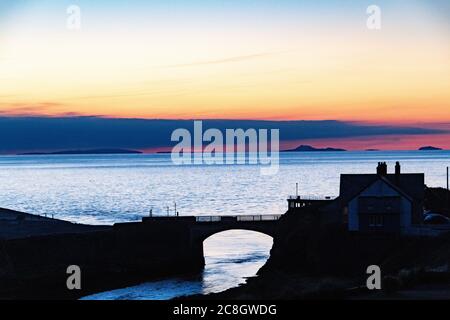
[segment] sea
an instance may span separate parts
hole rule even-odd
[[[245,215],[284,214],[287,209],[287,197],[296,193],[296,183],[299,195],[319,197],[339,195],[340,173],[375,173],[378,162],[385,161],[392,173],[396,161],[400,161],[403,173],[425,173],[425,183],[431,187],[446,187],[446,167],[450,166],[450,151],[351,151],[347,152],[291,152],[281,153],[278,173],[273,175],[261,175],[261,165],[256,164],[200,165],[176,165],[169,154],[74,155],[0,156],[0,207],[87,224],[109,225],[119,222],[137,221],[150,214],[163,216],[175,215],[177,210],[180,216]],[[205,240],[204,247],[206,266],[201,274],[184,277],[160,279],[134,286],[96,294],[83,299],[90,300],[163,300],[186,295],[220,292],[244,283],[247,278],[255,276],[268,259],[273,242],[271,237],[253,231],[231,230],[216,234]]]

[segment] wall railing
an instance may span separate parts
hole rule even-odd
[[[269,221],[276,221],[280,219],[282,215],[239,215],[237,216],[197,216],[196,218],[196,222],[204,223],[207,222],[211,222],[232,221],[238,222]]]
[[[292,195],[287,198],[290,200],[304,200],[309,201],[307,200],[320,201],[330,201],[335,199],[337,197],[335,196],[327,196],[309,195],[302,195],[296,196]]]

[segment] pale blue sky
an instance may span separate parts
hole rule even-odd
[[[101,114],[122,117],[165,118],[190,118],[325,119],[402,122],[407,121],[441,121],[450,117],[448,85],[450,70],[449,20],[450,2],[446,0],[196,0],[189,1],[107,0],[0,0],[0,110],[10,114],[34,113],[43,114]],[[66,8],[72,4],[80,5],[82,12],[82,32],[70,32],[66,26],[67,18]],[[366,8],[374,3],[382,9],[382,29],[378,32],[368,31]]]

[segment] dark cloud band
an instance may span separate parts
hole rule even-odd
[[[77,148],[121,148],[146,149],[166,147],[173,145],[170,140],[172,132],[179,127],[193,130],[193,121],[185,120],[120,119],[97,117],[0,117],[0,153],[61,150]],[[394,126],[368,125],[336,121],[269,121],[247,120],[203,120],[203,129],[216,128],[220,130],[241,128],[245,130],[249,128],[262,129],[280,129],[280,139],[284,141],[308,139],[346,138],[372,136],[407,135],[440,134],[446,131],[436,129]]]

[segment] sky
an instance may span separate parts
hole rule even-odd
[[[177,119],[336,120],[349,123],[426,127],[450,122],[450,3],[446,0],[351,0],[305,1],[278,0],[252,1],[248,0],[138,1],[99,0],[91,1],[2,0],[0,4],[0,117],[64,117],[93,116],[109,118]],[[366,8],[374,3],[381,8],[381,30],[369,30],[366,25],[367,17]],[[67,7],[74,4],[81,8],[81,30],[67,29]],[[450,149],[449,137],[440,133],[423,138],[427,142],[435,142]],[[410,136],[389,147],[400,148],[411,145],[416,136]]]

